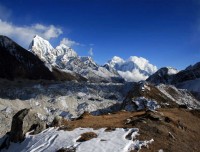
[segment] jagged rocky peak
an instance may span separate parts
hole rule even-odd
[[[154,74],[159,74],[160,76],[169,75],[173,75],[178,73],[179,71],[177,69],[170,67],[164,67],[160,69]]]
[[[152,83],[157,85],[161,83],[164,84],[171,84],[173,80],[175,75],[179,72],[177,69],[170,67],[164,67],[162,68],[161,68],[147,79],[147,81],[151,82]]]
[[[29,50],[35,54],[37,56],[43,61],[46,63],[56,66],[56,65],[60,67],[67,63],[71,58],[78,57],[77,53],[74,50],[67,46],[63,44],[61,44],[55,48],[53,48],[53,47],[48,41],[37,35],[33,38],[33,39],[29,47]]]
[[[7,47],[15,42],[12,41],[12,40],[5,36],[1,35],[0,36],[0,42],[1,46],[6,47]]]
[[[55,56],[53,55],[53,51],[54,49],[48,41],[37,35],[35,36],[34,37],[29,47],[29,50],[37,56],[43,61],[47,63],[51,63],[55,62]]]
[[[199,68],[200,70],[200,62],[197,62],[196,64],[188,66],[185,70],[191,70],[198,69]]]
[[[86,65],[93,67],[98,67],[98,66],[91,57],[87,56],[82,56],[84,57],[80,57],[81,62],[82,62]]]

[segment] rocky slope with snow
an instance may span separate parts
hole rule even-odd
[[[157,67],[149,63],[149,61],[144,58],[135,56],[131,56],[128,60],[123,60],[122,58],[115,56],[106,64],[106,66],[116,70],[119,74],[122,77],[127,81],[132,81],[137,82],[141,80],[145,80],[151,75],[157,71]]]
[[[176,69],[171,68],[167,68],[167,67],[159,69],[156,73],[150,76],[147,80],[149,82],[156,85],[163,84],[168,84],[176,86],[178,88],[182,89],[186,89],[192,93],[199,99],[200,99],[200,90],[199,86],[200,72],[200,64],[199,62],[194,65],[192,67],[192,65],[183,70],[178,72]]]
[[[195,65],[187,67],[186,69],[179,71],[176,70],[176,69],[165,67],[160,69],[154,74],[150,76],[147,80],[148,81],[152,83],[157,85],[158,84],[162,83],[167,84],[174,84],[174,85],[185,82],[190,80],[194,80],[200,78],[200,62],[199,62],[195,64]]]
[[[161,84],[172,84],[172,81],[175,81],[173,80],[175,76],[175,74],[179,73],[177,72],[179,71],[171,67],[164,67],[160,69],[148,78],[147,81],[152,83],[156,85]]]

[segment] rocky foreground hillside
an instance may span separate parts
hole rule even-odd
[[[28,80],[24,81],[19,80],[15,81],[1,80],[0,90],[1,130],[1,135],[3,135],[8,131],[12,132],[2,137],[1,140],[3,151],[13,151],[17,149],[19,151],[58,151],[64,150],[85,151],[94,151],[94,146],[97,152],[102,150],[102,146],[109,151],[112,149],[116,151],[136,151],[141,149],[141,151],[157,151],[162,149],[164,151],[196,151],[199,147],[199,133],[198,129],[200,116],[200,102],[194,98],[192,94],[185,90],[180,90],[172,86],[164,85],[154,86],[145,82],[120,84],[114,83],[111,84],[67,82],[33,81]],[[30,108],[33,113],[34,117],[26,113],[22,117],[17,113],[20,109]],[[19,119],[22,123],[22,128],[16,127],[14,119]],[[37,135],[29,135],[26,133],[32,130],[37,130],[31,133]],[[48,128],[43,132],[46,127],[59,127],[60,129]],[[9,146],[2,141],[11,141]],[[79,139],[84,132],[86,137]],[[41,123],[46,126],[41,128]],[[20,129],[23,132],[17,133]],[[14,144],[17,142],[22,142],[19,144]]]

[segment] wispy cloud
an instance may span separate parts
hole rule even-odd
[[[26,25],[22,26],[18,26],[8,22],[0,20],[0,33],[1,35],[5,35],[15,39],[16,41],[22,45],[22,46],[27,47],[31,41],[34,35],[36,35],[36,34],[48,40],[52,38],[56,38],[57,37],[61,34],[63,33],[62,29],[53,25],[49,25],[35,24],[28,26]]]
[[[71,47],[77,45],[78,46],[82,44],[79,43],[74,41],[67,38],[63,38],[60,43],[60,44],[64,44],[69,47]]]
[[[10,19],[10,17],[12,13],[12,11],[6,7],[1,4],[0,5],[0,19],[7,20],[9,17]]]
[[[92,56],[93,56],[93,48],[90,48],[88,52],[89,55]]]
[[[91,43],[88,45],[93,46],[96,44]]]

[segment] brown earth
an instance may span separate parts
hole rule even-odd
[[[103,115],[99,116],[93,116],[85,112],[79,119],[72,121],[65,121],[62,129],[72,130],[78,127],[82,127],[84,128],[88,127],[96,129],[101,128],[107,128],[107,131],[111,131],[117,128],[139,128],[139,134],[141,135],[136,138],[142,140],[149,140],[153,138],[154,142],[148,146],[150,148],[144,148],[140,151],[145,152],[154,152],[162,149],[166,152],[196,152],[200,151],[200,111],[195,110],[191,111],[186,109],[176,108],[168,108],[163,109],[159,109],[158,112],[143,111],[137,112],[128,112],[122,111],[112,114]],[[129,122],[126,120],[129,119]]]

